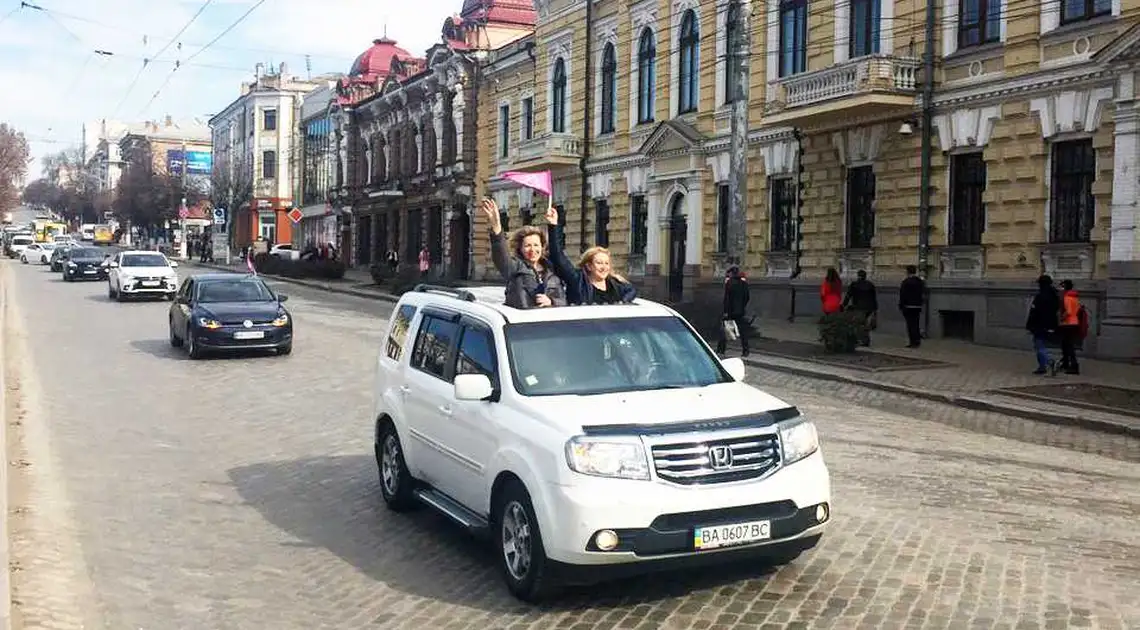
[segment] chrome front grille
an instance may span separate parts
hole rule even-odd
[[[723,439],[654,444],[651,449],[654,466],[659,478],[678,484],[689,485],[731,482],[760,478],[774,471],[780,465],[780,448],[778,436],[773,433],[762,433]]]

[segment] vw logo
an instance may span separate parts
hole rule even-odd
[[[716,470],[726,469],[732,467],[733,463],[733,456],[731,447],[727,446],[714,446],[709,449],[708,454],[711,467]]]
[[[243,321],[243,326],[246,328],[250,328],[254,325],[252,321],[247,319],[248,320]]]

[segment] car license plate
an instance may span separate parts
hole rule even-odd
[[[258,339],[262,339],[265,335],[264,331],[238,331],[234,333],[234,339],[241,340]]]
[[[92,269],[88,269],[83,271],[84,274],[95,274],[96,272],[96,270]]]
[[[733,524],[694,528],[694,549],[702,550],[747,544],[754,542],[771,539],[770,521],[755,521]]]
[[[156,287],[160,285],[160,281],[144,281],[140,284],[145,287]]]

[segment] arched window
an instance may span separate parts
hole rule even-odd
[[[558,58],[555,62],[552,85],[551,111],[552,131],[556,133],[565,133],[566,121],[566,96],[567,80],[565,62],[563,58]]]
[[[610,133],[614,132],[616,113],[617,74],[616,50],[613,43],[607,43],[603,51],[601,87],[601,114],[600,133]]]
[[[695,11],[690,9],[683,16],[681,22],[679,45],[680,57],[679,80],[679,104],[678,113],[686,113],[698,110],[699,68],[699,29]]]
[[[654,121],[655,92],[656,80],[655,65],[656,51],[653,31],[647,28],[642,33],[639,43],[638,62],[638,124]]]
[[[738,0],[731,0],[726,14],[725,31],[725,40],[726,44],[725,57],[725,86],[724,103],[730,104],[736,101],[740,96],[740,88],[738,61],[738,48],[741,43],[737,41],[741,34],[740,19],[740,8]]]

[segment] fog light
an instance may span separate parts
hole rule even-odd
[[[815,514],[816,521],[821,523],[827,520],[828,516],[828,509],[827,504],[819,504],[816,509]]]
[[[614,549],[619,543],[619,539],[616,533],[611,530],[602,530],[595,535],[595,543],[598,548],[603,551],[608,551]]]

